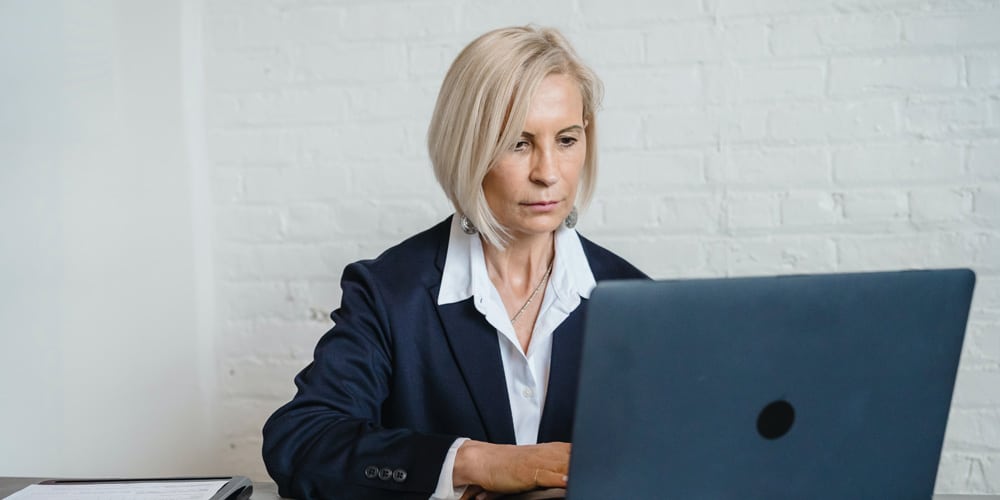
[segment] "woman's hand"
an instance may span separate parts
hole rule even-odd
[[[495,493],[491,493],[487,492],[482,488],[478,486],[469,486],[466,490],[460,500],[492,500],[503,494]]]
[[[561,442],[519,446],[511,445],[500,445],[470,440],[462,444],[457,453],[452,483],[457,486],[466,485],[480,486],[485,492],[513,493],[531,490],[537,488],[566,487],[571,445]]]

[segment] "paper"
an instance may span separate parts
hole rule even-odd
[[[144,500],[208,500],[226,484],[227,480],[211,480],[209,481],[172,481],[150,482],[98,483],[80,483],[41,485],[32,485],[7,497],[7,500]]]

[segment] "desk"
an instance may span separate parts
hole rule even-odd
[[[44,480],[44,478],[29,478],[7,477],[0,477],[0,500],[27,486]],[[273,482],[256,482],[253,484],[254,490],[251,500],[278,500],[277,487]],[[932,500],[1000,500],[1000,495],[934,495]]]

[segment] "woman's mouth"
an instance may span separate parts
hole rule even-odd
[[[554,210],[558,206],[559,202],[546,200],[546,201],[531,202],[521,203],[525,206],[531,210],[537,212],[548,212]]]

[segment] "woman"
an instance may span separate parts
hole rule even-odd
[[[297,395],[269,419],[264,428],[264,460],[282,495],[305,499],[454,498],[566,486],[584,309],[595,281],[645,277],[636,267],[575,233],[576,203],[584,204],[592,193],[596,174],[595,111],[600,99],[600,83],[556,30],[527,27],[494,30],[473,41],[455,60],[442,85],[428,134],[430,155],[438,181],[456,208],[456,215],[390,249],[376,259],[353,263],[344,270],[342,306],[330,315],[336,325],[318,342],[314,362],[296,376]]]

